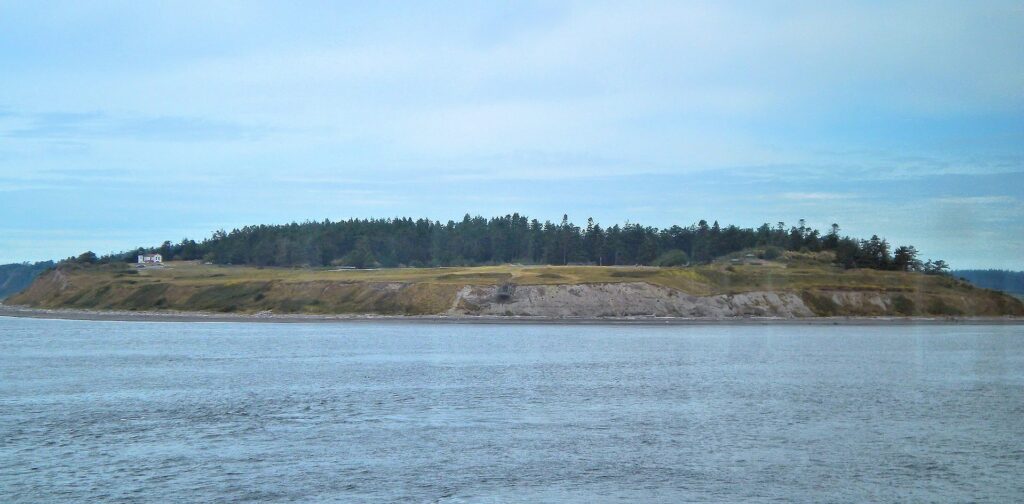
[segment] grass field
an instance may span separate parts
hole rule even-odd
[[[971,288],[950,278],[865,269],[845,270],[822,261],[806,260],[794,253],[794,257],[759,265],[719,263],[692,267],[665,268],[649,267],[539,266],[508,265],[446,268],[402,268],[367,270],[260,268],[245,266],[222,266],[172,261],[162,268],[146,268],[133,275],[139,281],[157,280],[179,284],[205,285],[238,282],[276,282],[297,283],[322,281],[343,282],[392,282],[446,285],[493,285],[509,282],[521,285],[542,285],[635,282],[640,281],[676,289],[690,294],[702,296],[764,290],[796,291],[809,289],[868,290],[903,291],[938,290],[956,287]],[[99,281],[108,278],[111,272],[97,269],[94,273]]]

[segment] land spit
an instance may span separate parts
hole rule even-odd
[[[542,324],[565,325],[643,325],[658,326],[691,325],[811,325],[830,326],[835,325],[874,326],[897,325],[1024,325],[1024,317],[822,317],[794,318],[749,316],[721,318],[699,317],[664,317],[642,316],[614,317],[540,317],[536,316],[440,315],[328,315],[260,313],[254,314],[238,314],[178,311],[174,310],[141,311],[64,309],[44,309],[0,304],[0,317],[60,320],[93,321],[214,323],[437,323],[464,324]]]
[[[77,314],[89,318],[101,316],[118,319],[159,318],[206,320],[325,320],[378,319],[383,316],[438,320],[648,321],[797,320],[826,318],[831,321],[870,317],[892,320],[938,321],[983,317],[987,320],[1024,316],[1024,303],[1000,292],[977,288],[949,277],[890,271],[843,270],[814,257],[792,255],[764,266],[715,264],[684,268],[515,266],[451,268],[403,268],[370,271],[264,268],[173,263],[163,268],[137,269],[124,265],[58,267],[41,275],[28,289],[6,300],[8,313]]]

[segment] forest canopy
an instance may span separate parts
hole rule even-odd
[[[788,227],[782,222],[747,228],[701,220],[689,226],[675,225],[661,229],[636,223],[603,227],[590,218],[580,227],[564,216],[560,222],[540,221],[516,213],[492,218],[465,215],[462,220],[445,222],[409,218],[328,220],[278,225],[255,225],[229,231],[217,230],[208,238],[198,242],[187,238],[175,243],[168,241],[159,246],[95,258],[86,254],[88,262],[134,261],[138,253],[161,253],[165,260],[201,260],[217,264],[241,264],[261,266],[308,266],[395,267],[460,266],[514,263],[532,264],[653,265],[675,266],[709,262],[719,257],[747,249],[762,248],[762,254],[777,255],[781,250],[816,252],[834,251],[837,263],[846,268],[866,268],[943,273],[949,268],[943,260],[922,262],[913,246],[892,247],[884,238],[857,239],[841,235],[838,223],[823,233],[805,225],[804,221]]]

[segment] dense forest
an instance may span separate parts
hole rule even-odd
[[[44,261],[33,263],[19,263],[0,265],[0,300],[20,291],[30,285],[35,278],[43,271],[54,266],[53,261]]]
[[[1024,295],[1024,272],[988,269],[990,270],[958,270],[951,273],[958,277],[963,278],[975,285],[980,287],[1002,291],[1013,294]]]
[[[825,233],[806,226],[803,220],[789,228],[782,222],[751,229],[702,220],[686,227],[676,225],[663,229],[632,223],[602,227],[589,218],[582,228],[563,216],[561,223],[543,222],[517,214],[490,218],[465,216],[461,221],[442,222],[407,218],[329,221],[249,226],[227,232],[220,229],[201,242],[188,239],[97,258],[91,251],[75,259],[81,262],[135,261],[136,253],[160,252],[166,260],[201,260],[219,264],[244,264],[262,266],[310,266],[393,267],[456,266],[513,263],[533,264],[654,265],[669,266],[702,263],[742,250],[758,248],[760,256],[770,259],[784,251],[834,251],[837,263],[847,268],[867,268],[944,273],[948,268],[943,260],[922,262],[913,246],[892,247],[886,240],[876,236],[863,240],[842,236],[836,223]]]

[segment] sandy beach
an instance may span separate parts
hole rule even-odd
[[[1024,325],[1024,318],[1016,317],[814,317],[792,318],[770,317],[723,317],[719,318],[701,317],[556,317],[490,316],[461,316],[427,315],[405,316],[362,314],[242,314],[174,311],[118,311],[63,309],[44,309],[0,304],[0,317],[95,321],[152,322],[235,322],[258,323],[354,323],[365,322],[483,324],[557,324],[580,325],[694,325],[711,324],[734,325],[947,325],[952,324],[975,325]]]

